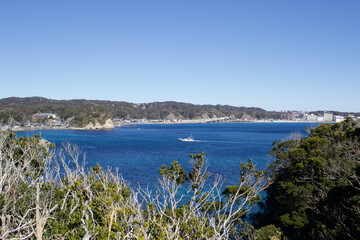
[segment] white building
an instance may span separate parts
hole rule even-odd
[[[324,122],[332,122],[333,120],[333,114],[331,113],[325,113],[325,111],[323,115],[324,119]]]
[[[313,122],[318,122],[318,116],[313,114],[307,114],[306,117],[306,121]]]
[[[345,120],[345,117],[343,116],[335,115],[334,118],[335,122],[341,122]]]

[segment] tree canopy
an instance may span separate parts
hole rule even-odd
[[[282,142],[274,142],[271,154],[275,160],[271,167],[273,174],[273,182],[267,191],[267,197],[262,215],[257,217],[256,221],[263,225],[270,224],[280,227],[289,239],[360,239],[360,130],[354,121],[349,118],[345,122],[333,124],[324,124],[310,131],[309,136],[299,139],[292,139]]]

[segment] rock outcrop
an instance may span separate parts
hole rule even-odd
[[[91,122],[91,123],[88,124],[82,129],[87,130],[101,130],[112,129],[114,128],[114,124],[112,120],[111,119],[107,119],[103,125],[102,125],[98,122],[96,120],[95,124]]]
[[[173,113],[171,113],[164,119],[167,120],[172,120],[170,121],[178,119]]]
[[[209,119],[209,117],[207,113],[203,113],[205,114],[202,114],[202,119]]]

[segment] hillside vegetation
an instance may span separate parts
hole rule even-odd
[[[295,137],[283,142],[275,142],[271,153],[276,160],[269,169],[272,173],[273,182],[267,191],[268,195],[262,213],[255,218],[261,225],[272,224],[278,226],[289,239],[360,239],[360,128],[354,121],[349,118],[343,122],[335,124],[324,124],[312,130],[309,136],[301,139]]]
[[[8,98],[0,99],[0,119],[7,123],[11,116],[15,121],[30,120],[32,115],[39,112],[47,112],[54,113],[63,119],[66,119],[74,117],[74,121],[81,123],[87,116],[95,117],[99,115],[104,115],[117,119],[137,119],[164,120],[170,116],[173,116],[178,119],[200,119],[206,117],[212,118],[217,117],[233,116],[238,119],[244,117],[256,119],[270,118],[275,119],[286,119],[290,116],[284,113],[266,111],[260,108],[236,107],[225,105],[196,105],[187,103],[173,102],[157,102],[140,104],[136,104],[125,102],[110,101],[90,100],[55,100],[38,97],[24,98]]]

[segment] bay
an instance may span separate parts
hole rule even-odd
[[[216,123],[212,124],[142,124],[125,127],[118,127],[113,130],[101,131],[55,130],[46,130],[26,132],[18,132],[17,136],[30,136],[34,134],[40,134],[42,138],[54,143],[59,147],[64,143],[69,142],[77,145],[86,156],[87,167],[98,164],[105,168],[118,168],[124,179],[132,185],[153,185],[159,176],[159,167],[164,164],[170,166],[171,161],[178,161],[186,170],[190,170],[189,155],[195,153],[204,152],[209,165],[208,169],[213,175],[220,174],[225,178],[225,185],[236,184],[239,178],[240,162],[246,162],[250,157],[258,168],[264,169],[270,161],[269,152],[275,140],[282,140],[294,132],[298,132],[305,136],[307,127],[313,127],[319,125],[312,123]],[[182,142],[177,138],[185,138],[190,135],[194,136],[195,142]]]

